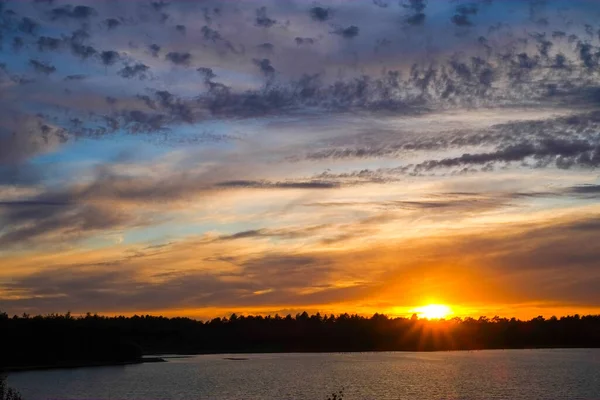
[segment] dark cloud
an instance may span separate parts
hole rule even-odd
[[[165,59],[169,60],[171,62],[176,65],[189,66],[191,63],[192,59],[192,55],[188,52],[170,52],[166,54]]]
[[[581,63],[585,68],[590,69],[594,69],[598,67],[600,58],[600,52],[596,49],[589,43],[578,42],[577,47],[578,52]]]
[[[53,66],[47,63],[42,62],[34,59],[29,60],[29,65],[37,72],[43,74],[48,75],[55,72],[56,68]]]
[[[81,28],[72,32],[71,36],[70,37],[71,42],[80,43],[91,38],[91,36],[87,29]]]
[[[473,24],[467,15],[455,14],[451,19],[451,20],[455,25],[464,27],[467,26],[473,26]]]
[[[317,6],[318,7],[314,7],[309,10],[309,14],[313,20],[320,21],[326,21],[331,18],[332,13],[331,9]]]
[[[266,52],[269,53],[273,52],[274,48],[274,45],[270,43],[263,43],[259,45],[257,45],[257,47],[258,49]]]
[[[104,20],[104,24],[106,25],[107,29],[111,30],[116,28],[121,25],[121,21],[115,18],[108,18]]]
[[[109,66],[115,64],[120,58],[120,56],[118,52],[114,51],[102,51],[100,54],[100,58],[102,62],[105,66]]]
[[[31,35],[35,35],[37,32],[39,28],[39,23],[28,17],[23,17],[20,22],[18,26],[19,31],[23,32],[23,33]]]
[[[30,204],[16,203],[10,204],[4,203],[1,207],[5,208],[2,218],[6,233],[0,235],[0,247],[28,244],[36,240],[44,242],[54,242],[61,241],[67,238],[74,239],[87,237],[91,233],[104,231],[124,225],[131,220],[131,215],[114,209],[87,205],[38,204],[33,208]],[[6,207],[10,208],[7,213]]]
[[[131,78],[146,79],[148,76],[149,67],[146,65],[141,63],[137,63],[133,65],[127,65],[117,73],[123,77],[128,79]]]
[[[391,4],[386,0],[373,0],[373,4],[381,8],[386,8]]]
[[[17,53],[24,47],[24,40],[20,37],[15,37],[13,38],[12,47],[13,51]]]
[[[302,37],[297,37],[294,39],[296,44],[300,46],[301,45],[312,45],[316,42],[314,38]]]
[[[97,54],[98,53],[96,49],[91,46],[72,42],[71,45],[71,52],[76,56],[84,60],[89,58]]]
[[[39,51],[56,51],[62,46],[63,42],[61,39],[45,36],[40,36],[38,39],[37,43]]]
[[[69,75],[64,78],[65,80],[70,81],[77,81],[82,80],[87,78],[87,76],[82,74],[76,74],[72,75]]]
[[[427,5],[427,0],[408,0],[401,2],[402,7],[403,7],[412,11],[416,13],[422,13],[425,9]]]
[[[277,22],[276,20],[272,19],[267,16],[267,10],[265,6],[258,8],[256,11],[256,17],[255,22],[256,26],[258,26],[268,28],[276,24]]]
[[[155,97],[158,101],[159,105],[164,109],[168,110],[170,117],[183,122],[190,123],[194,122],[194,116],[192,110],[188,104],[180,99],[178,97],[167,91],[155,91]]]
[[[401,3],[402,7],[409,11],[409,14],[404,18],[404,22],[409,25],[415,26],[424,25],[426,18],[426,14],[423,12],[426,8],[427,4],[426,0],[408,0],[407,2]]]
[[[416,13],[407,17],[403,20],[409,25],[418,26],[424,24],[426,19],[426,15],[423,13]]]
[[[595,149],[600,141],[600,118],[597,111],[541,120],[512,122],[494,125],[490,128],[442,131],[434,137],[414,135],[404,135],[394,131],[388,134],[380,130],[378,139],[374,139],[372,133],[356,136],[342,143],[337,140],[321,143],[321,149],[298,157],[298,159],[323,160],[330,159],[398,157],[418,151],[447,151],[452,149],[459,150],[465,147],[495,146],[498,150],[490,153],[470,154],[443,162],[439,160],[427,165],[442,167],[444,163],[451,164],[453,168],[462,165],[483,165],[487,162],[494,163],[496,158],[505,160],[500,162],[526,162],[530,168],[553,167],[568,168],[573,167],[594,168]],[[413,166],[388,172],[405,173],[412,171]],[[418,171],[425,171],[426,164],[416,166]],[[360,178],[361,174],[357,171],[355,178]],[[376,179],[370,175],[369,179]]]
[[[454,24],[458,26],[472,26],[474,25],[470,18],[470,16],[476,15],[479,10],[477,4],[473,3],[468,4],[461,4],[456,7],[456,14],[450,19]]]
[[[216,77],[216,76],[211,68],[202,67],[198,67],[197,70],[204,78],[206,81],[210,81]]]
[[[258,66],[264,76],[268,78],[272,78],[276,72],[275,68],[271,65],[271,61],[268,59],[254,59],[253,61],[256,66]]]
[[[206,25],[201,28],[201,31],[205,40],[209,40],[215,42],[222,39],[220,33]]]
[[[50,11],[50,16],[52,20],[61,19],[75,19],[86,20],[98,14],[94,8],[87,6],[79,5],[74,7],[70,5],[66,5],[59,7],[55,8]]]
[[[186,35],[187,30],[186,29],[185,25],[176,25],[175,30],[176,28],[177,32],[181,33],[182,35]]]
[[[334,33],[348,39],[354,38],[354,37],[358,36],[359,32],[359,28],[353,25],[348,27],[336,29],[333,33]]]
[[[159,54],[158,53],[160,52],[161,48],[159,45],[155,44],[150,44],[149,47],[150,53],[151,53],[153,57],[158,57]]]
[[[154,1],[150,3],[150,4],[154,10],[159,12],[161,11],[169,5],[169,3],[161,0],[162,1]]]
[[[547,139],[535,144],[528,142],[512,145],[490,153],[464,154],[460,157],[429,161],[419,164],[414,168],[418,171],[443,167],[448,168],[467,165],[478,165],[492,163],[507,163],[525,160],[530,157],[538,161],[543,165],[550,163],[554,164],[558,167],[567,169],[573,166],[588,167],[596,167],[600,165],[600,144],[593,144],[583,140]]]
[[[457,6],[456,8],[456,12],[457,14],[466,15],[476,15],[478,12],[478,8],[477,4],[473,3],[469,3],[471,4],[462,4]]]
[[[12,169],[1,171],[0,175],[4,174],[12,176],[16,181],[20,176],[29,182],[37,172],[25,165],[26,161],[30,158],[34,156],[48,151],[57,145],[66,141],[68,134],[66,130],[62,128],[50,126],[46,120],[40,116],[25,115],[10,108],[10,104],[7,104],[4,108],[0,110],[0,142],[0,165],[15,165],[19,167],[15,170]]]
[[[600,185],[597,185],[590,184],[586,185],[574,186],[567,190],[568,193],[585,195],[589,195],[593,196],[600,195]]]

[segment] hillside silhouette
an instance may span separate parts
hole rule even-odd
[[[495,317],[490,319],[486,317],[442,320],[421,320],[415,315],[411,318],[390,318],[379,313],[369,317],[357,315],[309,315],[305,312],[294,316],[237,316],[201,321],[185,318],[169,318],[158,316],[107,317],[89,314],[76,318],[69,314],[61,315],[9,317],[6,313],[0,313],[0,330],[3,338],[1,367],[54,366],[73,364],[140,362],[142,354],[180,354],[270,352],[336,352],[359,351],[423,351],[579,347],[600,347],[600,315],[554,317],[547,319],[540,317],[525,321]]]

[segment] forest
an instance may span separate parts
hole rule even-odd
[[[109,317],[89,314],[82,316],[52,314],[44,316],[11,316],[0,312],[0,330],[2,337],[0,368],[10,369],[19,367],[79,364],[135,362],[141,360],[142,355],[157,354],[246,353],[255,352],[345,352],[368,351],[437,351],[495,349],[600,347],[600,315],[554,317],[547,319],[539,317],[526,321],[496,317],[460,318],[433,320],[421,319],[414,315],[410,318],[392,318],[378,313],[370,317],[358,315],[309,315],[305,312],[294,316],[246,316],[234,314],[227,318],[216,318],[208,321],[147,315],[126,317],[122,316]]]

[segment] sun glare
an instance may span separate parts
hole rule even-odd
[[[444,305],[435,304],[432,304],[417,308],[416,307],[415,311],[419,317],[423,318],[432,319],[438,319],[445,318],[451,314],[452,314],[452,310],[448,306]]]

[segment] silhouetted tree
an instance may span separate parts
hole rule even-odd
[[[76,364],[138,362],[143,354],[179,353],[183,354],[206,353],[357,351],[418,351],[553,347],[600,347],[600,316],[570,316],[546,319],[538,317],[528,321],[495,317],[431,320],[420,319],[415,315],[409,318],[390,318],[382,313],[368,317],[346,313],[338,315],[310,315],[304,312],[295,316],[275,317],[232,315],[228,318],[215,318],[207,322],[183,318],[168,318],[157,316],[107,317],[89,314],[79,317],[60,315],[10,317],[0,313],[0,331],[9,345],[0,359],[0,367],[53,366]]]

